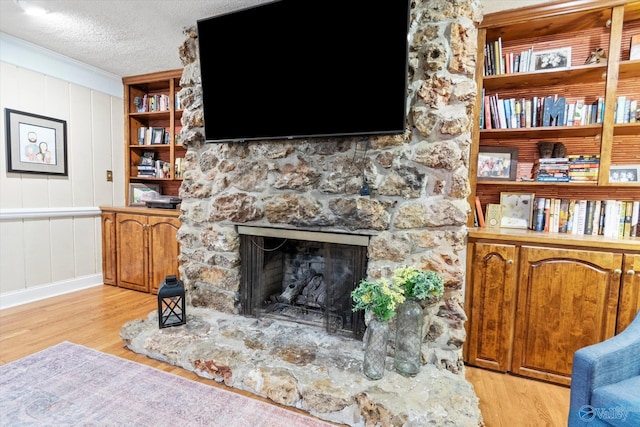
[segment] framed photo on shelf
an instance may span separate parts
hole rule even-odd
[[[507,228],[518,228],[525,229],[529,228],[532,216],[535,193],[522,193],[502,192],[500,195],[500,227]]]
[[[68,176],[67,163],[67,134],[66,121],[10,109],[5,109],[5,118],[8,172],[44,174]]]
[[[129,183],[129,206],[145,206],[145,202],[141,198],[145,192],[154,191],[160,194],[160,184],[151,184],[133,183]]]
[[[164,142],[164,135],[165,131],[164,128],[160,127],[154,127],[153,129],[152,127],[151,140],[151,144],[163,144]]]
[[[484,180],[516,181],[518,151],[518,147],[498,147],[480,146],[479,149],[477,171],[477,178],[479,181]]]
[[[531,71],[536,71],[555,70],[567,68],[571,67],[571,46],[556,49],[552,49],[538,52],[534,51],[532,57],[530,67]]]
[[[630,165],[611,165],[609,173],[609,182],[616,183],[636,183],[640,182],[640,165],[634,164]]]

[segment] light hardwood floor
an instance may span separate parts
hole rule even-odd
[[[141,363],[194,380],[216,386],[220,386],[211,380],[200,378],[196,374],[132,352],[125,347],[119,335],[120,327],[127,321],[144,317],[157,308],[157,299],[154,295],[108,286],[99,286],[92,288],[11,308],[0,310],[0,364],[4,364],[64,341],[76,343],[107,353]],[[487,427],[540,427],[544,426],[557,427],[566,425],[569,401],[569,388],[466,366],[466,377],[473,385],[480,400],[480,407]]]

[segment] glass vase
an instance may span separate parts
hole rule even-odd
[[[396,322],[396,338],[394,358],[394,368],[401,374],[407,376],[417,375],[421,367],[421,351],[423,338],[422,333],[424,315],[423,309],[417,300],[413,299],[407,299],[404,303],[400,304],[397,309]]]
[[[387,347],[389,336],[389,322],[374,317],[369,322],[366,333],[364,358],[363,367],[363,372],[369,379],[376,380],[382,378],[384,374],[387,351]]]

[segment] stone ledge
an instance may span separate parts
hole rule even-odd
[[[321,419],[353,426],[464,426],[475,427],[483,424],[478,404],[478,399],[471,384],[464,379],[464,373],[454,374],[430,364],[424,365],[417,377],[407,378],[392,371],[393,358],[387,357],[387,371],[381,380],[371,381],[362,374],[363,344],[359,341],[335,335],[328,335],[319,328],[271,319],[259,319],[228,314],[209,309],[189,307],[187,325],[159,330],[157,312],[153,312],[145,319],[137,319],[123,325],[120,334],[127,347],[135,352],[194,372],[200,376],[270,399],[277,403],[301,409]]]

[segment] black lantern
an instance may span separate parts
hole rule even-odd
[[[161,285],[158,291],[158,308],[159,328],[163,328],[182,325],[186,323],[185,296],[185,291],[183,282],[174,275],[169,275]]]

